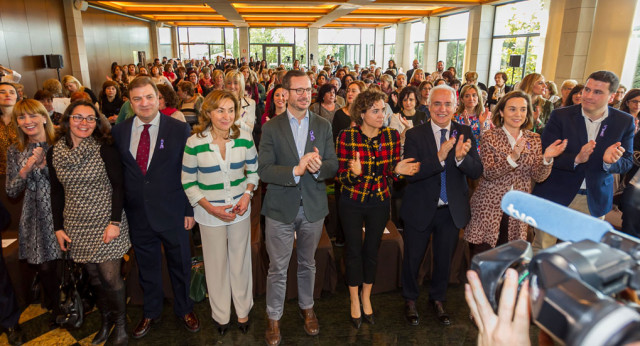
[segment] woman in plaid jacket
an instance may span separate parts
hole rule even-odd
[[[375,277],[378,250],[381,238],[390,214],[390,202],[389,179],[400,180],[402,175],[412,175],[418,172],[420,163],[412,163],[413,159],[400,160],[401,154],[400,134],[395,130],[383,126],[385,94],[374,90],[368,90],[359,94],[350,109],[350,116],[357,126],[342,130],[336,143],[339,166],[337,178],[341,184],[341,207],[339,211],[346,242],[346,270],[351,302],[351,317],[355,328],[359,328],[362,319],[358,289],[362,284],[362,311],[367,322],[374,324],[373,311],[370,300],[370,295]],[[364,242],[362,236],[363,224],[365,229]]]

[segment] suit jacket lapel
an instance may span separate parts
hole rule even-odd
[[[296,160],[300,158],[298,154],[297,149],[290,124],[288,115],[286,111],[276,118],[280,120],[280,125],[279,123],[281,129],[280,133],[282,133],[289,147],[292,151]]]
[[[169,127],[166,123],[166,120],[163,115],[160,113],[156,116],[160,117],[159,125],[158,134],[154,148],[153,156],[152,157],[147,172],[152,171],[153,167],[158,165],[158,162],[162,162],[162,157],[164,154],[165,148],[165,140],[169,135]]]
[[[580,107],[577,107],[577,110],[575,114],[574,112],[574,117],[580,141],[580,146],[584,145],[585,144],[589,141],[585,121]]]
[[[133,119],[136,117],[132,117],[122,124],[123,128],[123,139],[122,143],[125,144],[123,158],[135,162],[135,157],[131,154],[130,150],[130,146],[132,134]]]
[[[427,147],[430,148],[437,156],[438,149],[435,137],[433,131],[430,119],[425,125],[424,127],[426,132],[425,136],[427,143]],[[428,157],[430,157],[430,153]]]

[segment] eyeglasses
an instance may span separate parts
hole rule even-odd
[[[640,104],[640,100],[631,100],[627,101],[627,102],[636,106],[639,104]]]
[[[76,115],[78,114],[74,115],[71,115],[70,117],[73,121],[77,123],[82,123],[80,122],[85,121],[88,123],[94,123],[97,121],[97,117],[95,116],[90,116],[84,117],[81,115]]]
[[[300,88],[296,89],[289,89],[287,90],[294,91],[295,91],[297,95],[303,95],[306,91],[306,93],[310,93],[312,92],[312,88]]]

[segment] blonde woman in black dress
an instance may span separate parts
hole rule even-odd
[[[112,342],[116,345],[127,344],[125,309],[125,285],[120,273],[121,259],[130,247],[127,221],[123,211],[124,195],[123,176],[120,155],[113,145],[108,122],[89,101],[77,101],[69,106],[63,115],[59,130],[59,140],[47,154],[47,160],[51,183],[52,207],[54,227],[60,248],[64,251],[70,251],[74,261],[83,264],[89,274],[92,286],[98,293],[98,305],[102,315],[102,327],[93,340],[94,344],[106,342],[113,324]]]

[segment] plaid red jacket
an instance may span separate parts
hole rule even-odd
[[[359,126],[355,126],[341,131],[336,142],[336,151],[339,165],[337,178],[341,185],[341,193],[348,198],[365,203],[371,201],[384,201],[390,197],[389,184],[389,179],[399,180],[401,178],[393,174],[393,170],[401,158],[401,147],[400,136],[397,130],[386,127],[381,128],[376,137],[370,138],[363,134]],[[359,152],[362,169],[361,175],[356,176],[349,169],[349,161],[356,158],[356,152]]]

